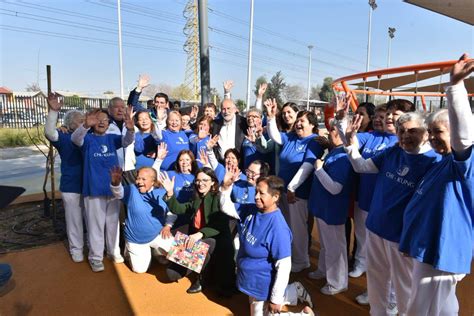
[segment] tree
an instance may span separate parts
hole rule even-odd
[[[239,99],[238,98],[235,102],[236,107],[238,108],[240,113],[244,112],[246,108],[246,102],[243,100]]]
[[[217,106],[221,104],[222,99],[218,91],[219,90],[215,88],[211,88],[210,92],[211,96],[211,98],[210,102],[211,102],[217,105]]]
[[[282,75],[281,71],[278,71],[271,79],[269,85],[268,83],[267,92],[267,98],[275,98],[277,102],[278,106],[283,104],[282,96],[284,88],[285,90],[286,84]]]
[[[284,88],[283,92],[286,102],[290,101],[291,100],[299,100],[305,98],[306,94],[305,93],[305,88],[304,88],[300,85],[288,85]]]
[[[267,80],[265,76],[261,76],[256,80],[255,89],[253,92],[254,92],[255,96],[258,96],[258,91],[261,83],[267,83]],[[268,92],[266,92],[263,97],[265,100],[265,94],[266,96]]]
[[[332,84],[333,80],[332,77],[326,77],[320,90],[319,95],[321,101],[325,101],[329,102],[334,97],[334,93],[332,88]]]
[[[171,95],[172,98],[180,100],[190,100],[194,99],[193,94],[193,93],[189,87],[183,84],[180,85],[172,90]]]
[[[311,88],[310,95],[310,99],[315,100],[320,100],[319,93],[321,89],[321,86],[317,85],[318,86],[312,86]]]
[[[41,88],[38,83],[31,83],[26,86],[26,91],[31,92],[37,92],[41,91]]]

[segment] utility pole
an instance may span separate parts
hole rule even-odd
[[[210,73],[209,50],[208,29],[207,4],[207,0],[198,0],[198,9],[199,27],[200,61],[201,83],[201,105],[210,102]]]
[[[307,94],[307,109],[309,112],[310,89],[311,91],[311,77],[312,59],[312,50],[314,46],[313,45],[309,45],[308,47],[309,51],[309,59],[308,64],[309,62],[308,69],[308,75]]]
[[[248,111],[250,107],[250,101],[251,85],[251,81],[252,59],[253,30],[254,10],[254,0],[251,0],[250,21],[249,40],[248,61],[247,81],[247,85],[246,106],[246,110]]]
[[[119,51],[119,61],[120,81],[120,95],[122,99],[124,99],[124,95],[123,76],[123,64],[122,43],[122,35],[121,14],[121,0],[117,0],[117,4],[118,22],[118,31]]]

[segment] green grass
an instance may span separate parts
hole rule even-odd
[[[0,128],[0,148],[19,147],[24,146],[28,146],[36,144],[38,145],[43,144],[47,141],[44,136],[44,127],[41,126],[37,128],[35,127],[28,129],[28,133],[26,128],[22,129]]]

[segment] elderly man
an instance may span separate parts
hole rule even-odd
[[[231,99],[226,99],[222,102],[221,109],[221,116],[214,121],[213,128],[213,135],[219,135],[218,147],[216,145],[216,156],[220,161],[224,161],[224,154],[228,149],[233,148],[237,149],[240,153],[241,148],[248,126],[245,118],[237,114],[237,109],[234,103]]]

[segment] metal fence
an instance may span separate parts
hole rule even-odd
[[[36,126],[45,124],[46,117],[48,110],[47,99],[41,95],[31,97],[0,97],[0,128],[30,128]],[[80,98],[76,96],[71,97],[63,97],[64,104],[59,113],[58,122],[62,124],[65,113],[70,110],[75,109],[80,110],[85,112],[94,108],[107,108],[110,99],[94,98]]]

